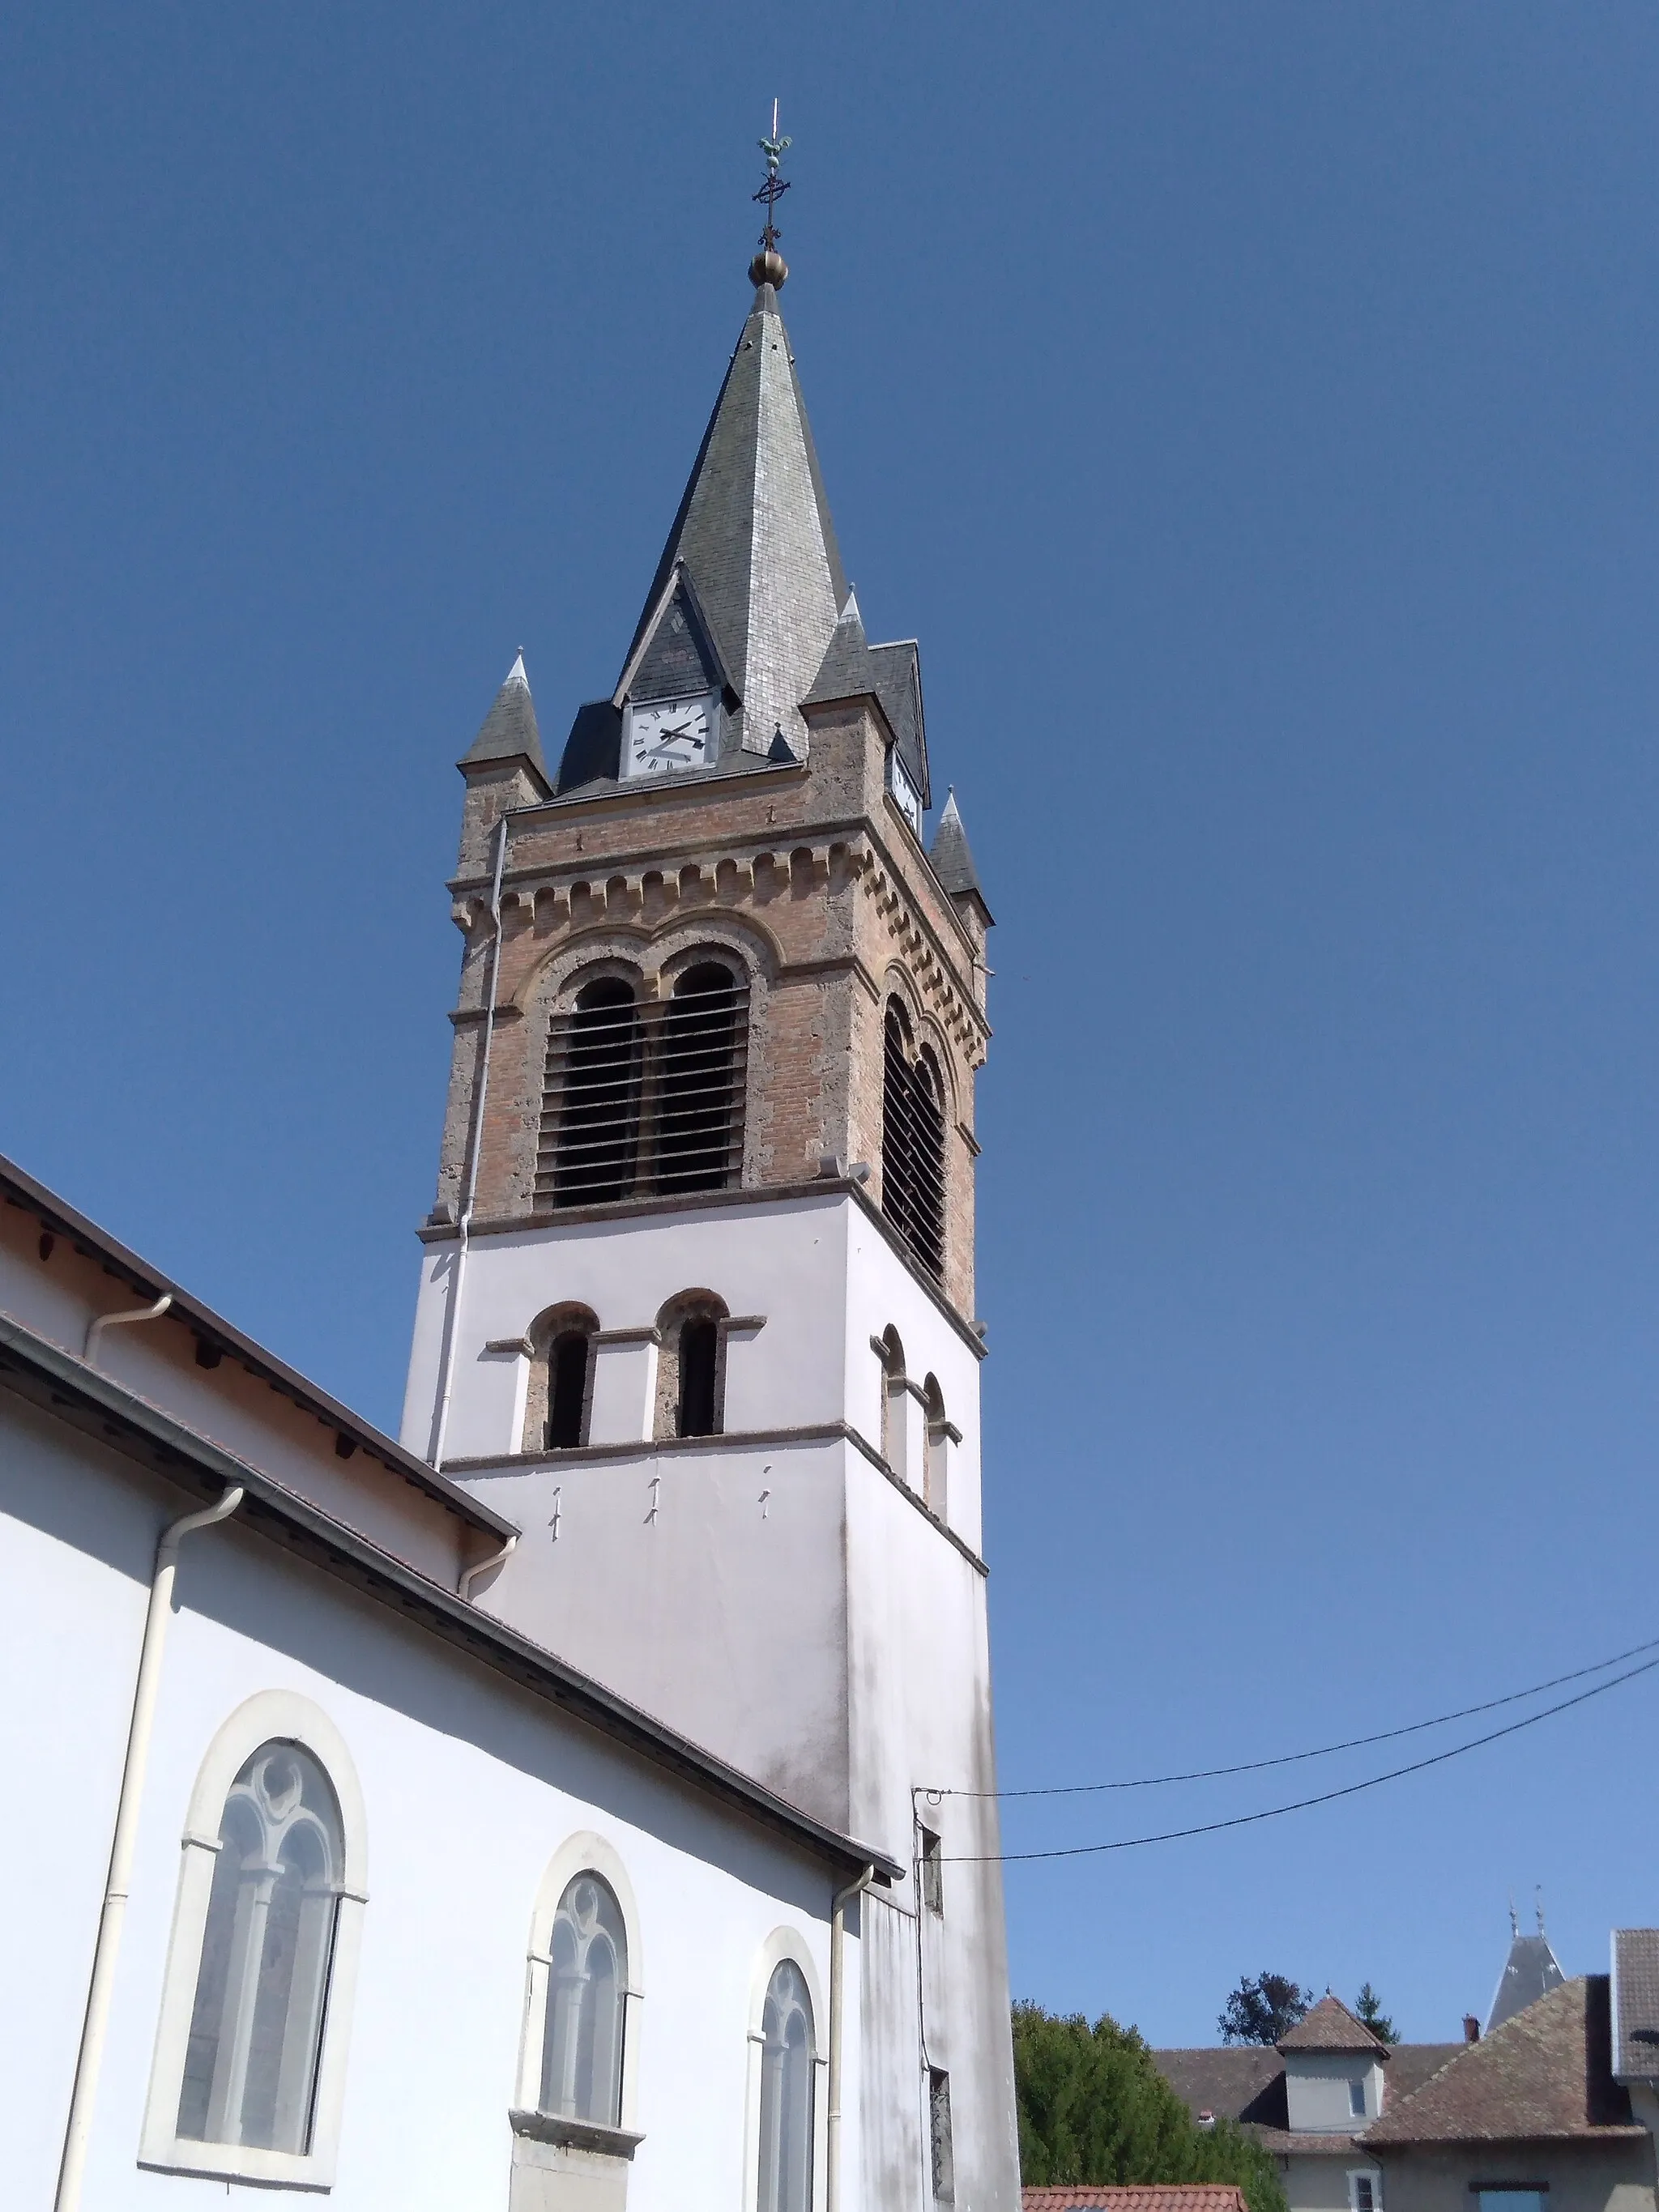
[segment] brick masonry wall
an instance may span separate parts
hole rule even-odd
[[[459,1206],[477,1082],[493,938],[489,908],[494,830],[504,808],[515,808],[504,869],[501,966],[475,1209],[480,1220],[532,1216],[549,1020],[596,969],[636,974],[647,997],[666,996],[678,969],[711,945],[737,953],[751,974],[749,1081],[743,1183],[761,1189],[811,1180],[824,1154],[870,1165],[870,1195],[880,1199],[884,1013],[888,995],[899,992],[942,1066],[947,1085],[945,1293],[965,1318],[973,1318],[974,1076],[986,1052],[984,930],[971,901],[962,911],[941,891],[884,783],[883,734],[864,706],[811,708],[811,762],[667,787],[628,784],[540,807],[523,771],[502,763],[470,772],[453,911],[465,934],[438,1206]]]

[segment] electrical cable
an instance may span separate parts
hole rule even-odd
[[[1080,1795],[1143,1789],[1235,1776],[1319,1759],[1352,1749],[1395,1740],[1509,1705],[1620,1664],[1625,1661],[1659,1649],[1659,1638],[1633,1646],[1601,1662],[1563,1674],[1527,1688],[1419,1722],[1309,1750],[1229,1765],[1134,1779],[989,1791],[931,1788],[925,1792],[933,1802],[945,1796],[1007,1799]]]
[[[1376,1776],[1277,1807],[1149,1835],[1090,1844],[1020,1852],[960,1856],[953,1863],[1009,1863],[1096,1855],[1169,1842],[1258,1823],[1364,1792],[1393,1780],[1430,1768],[1523,1730],[1659,1667],[1658,1656],[1556,1705],[1468,1741]]]

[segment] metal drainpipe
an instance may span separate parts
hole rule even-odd
[[[131,1879],[132,1861],[179,1547],[185,1535],[226,1519],[236,1511],[246,1494],[241,1486],[228,1488],[216,1504],[185,1516],[165,1528],[158,1544],[142,1644],[109,1864],[54,2203],[56,2212],[76,2212],[80,2197]]]
[[[88,1364],[96,1364],[95,1356],[103,1332],[111,1328],[144,1322],[160,1318],[169,1310],[173,1304],[173,1293],[162,1294],[151,1306],[95,1316],[89,1324],[85,1337],[82,1358]]]
[[[844,1962],[843,1957],[845,1910],[849,1902],[866,1888],[875,1872],[872,1863],[851,1883],[834,1894],[832,1900],[830,1938],[826,2162],[826,2212],[839,2212],[840,2166],[842,2072],[842,2037]]]
[[[498,818],[490,908],[494,933],[486,1003],[481,1068],[469,1145],[467,1167],[458,1224],[459,1241],[447,1316],[439,1398],[434,1422],[430,1464],[441,1470],[453,1390],[461,1304],[486,1106],[502,933],[501,909],[501,884],[507,836],[507,814]]]

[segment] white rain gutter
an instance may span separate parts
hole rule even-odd
[[[215,1504],[185,1516],[164,1528],[158,1544],[143,1633],[106,1882],[96,1939],[88,2001],[76,2061],[54,2206],[56,2212],[75,2212],[79,2203],[131,1880],[138,1818],[161,1675],[179,1546],[186,1534],[230,1517],[244,1500],[243,1487],[229,1486]],[[129,1314],[107,1317],[117,1322],[150,1317]]]
[[[507,815],[504,812],[497,822],[490,908],[494,933],[486,1000],[481,1067],[472,1117],[462,1200],[458,1220],[459,1241],[447,1314],[439,1397],[434,1419],[430,1462],[435,1471],[441,1471],[453,1385],[461,1304],[484,1123],[502,935],[501,908],[501,887],[507,835]]]
[[[871,1863],[849,1885],[833,1894],[830,1932],[825,2212],[839,2212],[842,2106],[845,1912],[847,1905],[866,1889],[874,1876],[875,1866]]]
[[[150,1306],[100,1316],[91,1320],[86,1334],[82,1356],[87,1364],[96,1365],[96,1353],[103,1332],[111,1328],[144,1322],[160,1318],[169,1310],[173,1304],[173,1295],[169,1293],[161,1296]]]
[[[472,1588],[477,1580],[487,1572],[503,1563],[515,1549],[520,1540],[520,1534],[516,1532],[508,1537],[500,1549],[461,1572],[458,1584],[458,1595],[464,1600],[471,1603]]]

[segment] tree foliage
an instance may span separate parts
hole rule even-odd
[[[1221,2181],[1243,2187],[1251,2212],[1285,2212],[1285,2201],[1272,2156],[1229,2121],[1201,2128],[1162,2076],[1140,2035],[1103,2015],[1091,2026],[1082,2015],[1052,2016],[1035,2004],[1020,2003],[1013,2008],[1013,2045],[1022,2181],[1030,2186]]]
[[[1382,2042],[1392,2045],[1398,2041],[1398,2034],[1392,2020],[1382,2011],[1379,1998],[1368,1980],[1362,1985],[1354,2008],[1357,2017]]]
[[[1274,2045],[1304,2016],[1313,2000],[1313,1990],[1304,1989],[1287,1978],[1265,1972],[1256,1978],[1243,1977],[1230,1995],[1217,2023],[1224,2044]]]

